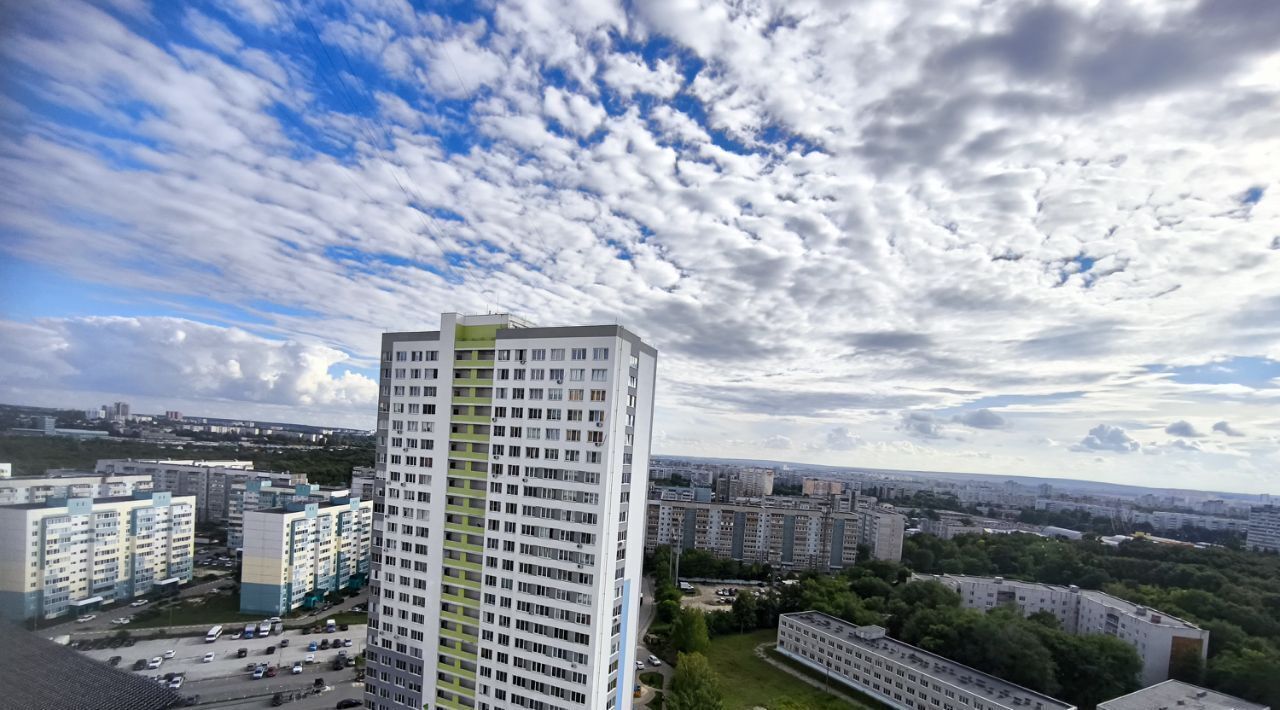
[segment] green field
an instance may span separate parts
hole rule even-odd
[[[754,648],[760,644],[776,641],[776,631],[765,629],[750,634],[721,636],[712,639],[708,658],[718,676],[726,710],[747,710],[759,706],[771,709],[787,700],[795,706],[817,710],[872,710],[870,705],[852,705],[825,693],[787,674],[763,661],[754,654]]]
[[[237,622],[261,621],[262,615],[246,615],[240,613],[238,597],[233,594],[217,594],[208,596],[185,600],[171,608],[149,610],[138,615],[128,629],[205,624],[211,625]]]

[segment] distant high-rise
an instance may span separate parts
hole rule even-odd
[[[1262,551],[1280,552],[1280,506],[1268,505],[1251,508],[1247,533],[1247,546],[1251,549]]]
[[[378,425],[366,702],[374,709],[542,708],[548,710],[630,708],[637,626],[656,351],[619,325],[533,328],[511,316],[443,314],[440,331],[389,333],[383,336]]]

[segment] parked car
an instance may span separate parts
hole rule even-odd
[[[252,679],[256,680],[264,677],[266,671],[263,666],[256,666],[252,674]]]
[[[305,635],[308,635],[312,633],[310,627],[304,627],[301,629],[301,633]]]
[[[339,627],[341,631],[348,631],[349,629],[349,625],[344,623],[345,624],[340,624]]]
[[[241,634],[242,632],[237,631],[230,636],[230,639],[235,640],[237,640],[241,638]]]
[[[114,667],[118,666],[121,661],[122,661],[122,657],[117,655],[118,656],[113,656],[107,661],[108,665]]]
[[[283,693],[275,693],[272,697],[270,705],[274,707],[281,706],[285,703]]]
[[[146,605],[149,600],[141,599],[130,603],[129,607],[138,607]]]
[[[163,662],[163,660],[161,657],[157,656],[152,658],[147,664],[147,669],[159,669]]]
[[[272,646],[268,646],[265,650],[264,653],[270,655],[270,654],[274,654],[276,650],[276,646],[274,645],[270,645]]]
[[[650,665],[656,667],[662,665],[662,661],[654,655],[650,655],[647,660]]]
[[[282,621],[281,617],[277,616],[273,616],[266,620],[274,624],[276,623],[280,623]]]
[[[337,671],[341,671],[344,667],[344,661],[340,658],[335,658],[331,665],[332,670]]]
[[[132,669],[135,671],[143,670],[147,668],[148,663],[147,659],[138,659],[133,665]]]
[[[162,654],[164,659],[173,659],[176,655],[176,651],[172,649],[167,650]]]
[[[179,689],[182,687],[184,680],[184,676],[178,675],[173,678],[168,684],[168,688],[175,690]]]
[[[326,638],[321,641],[319,645],[319,650],[325,650],[329,649],[331,644],[329,639]]]
[[[303,671],[303,666],[301,662],[295,662],[292,667],[291,672],[293,674],[301,674]]]
[[[344,639],[342,642],[342,646],[345,647],[350,647],[354,644],[353,643],[351,639]]]
[[[644,670],[646,667],[645,663],[642,661],[636,661],[636,666],[637,670]]]
[[[317,677],[313,682],[313,686],[317,688],[323,688],[325,685],[323,677]]]
[[[126,625],[131,623],[131,618],[125,617],[114,619],[110,622],[115,625]]]
[[[246,665],[246,670],[251,672],[259,667],[260,664],[256,662],[252,662]]]
[[[215,659],[216,655],[213,651],[208,653],[204,654],[202,661],[204,663],[210,663]]]
[[[281,639],[279,643],[279,647],[284,648],[289,646],[289,639],[285,638]]]
[[[318,651],[318,646],[317,642],[313,641],[308,644],[307,651]]]
[[[334,706],[339,710],[345,710],[351,708],[362,707],[362,701],[357,699],[349,698],[338,701],[339,702]]]
[[[248,648],[239,648],[235,657],[240,658],[245,658],[248,654]]]
[[[79,623],[86,623],[95,619],[97,615],[90,614],[77,617],[76,622]]]
[[[266,677],[275,677],[277,673],[277,667],[273,665],[272,666],[268,666],[265,673]]]
[[[305,664],[311,664],[315,662],[315,654],[307,654],[304,659]]]

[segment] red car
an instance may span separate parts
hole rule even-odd
[[[269,666],[265,673],[266,677],[275,677],[277,673],[277,666]]]

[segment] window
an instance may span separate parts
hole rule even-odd
[[[574,360],[586,360],[586,348],[573,348],[572,351],[571,358]]]
[[[570,381],[583,381],[585,374],[585,369],[570,369]]]
[[[607,380],[607,369],[593,369],[591,379],[596,382],[602,382]]]
[[[531,359],[535,361],[541,361],[546,359],[546,349],[531,349]]]
[[[569,401],[583,401],[584,390],[580,389],[569,389]]]
[[[534,368],[529,371],[529,380],[541,380],[545,379],[545,370],[538,368]]]
[[[593,348],[593,360],[608,360],[608,348]]]
[[[555,401],[563,401],[563,390],[559,388],[552,388],[547,390],[547,399]]]
[[[565,351],[562,347],[558,349],[550,349],[550,360],[555,361],[563,361],[565,358]]]
[[[606,392],[607,391],[599,389],[592,389],[591,392],[590,401],[595,402],[605,402]]]
[[[511,359],[511,350],[499,350],[497,354],[498,355],[497,359],[500,361],[506,361]]]

